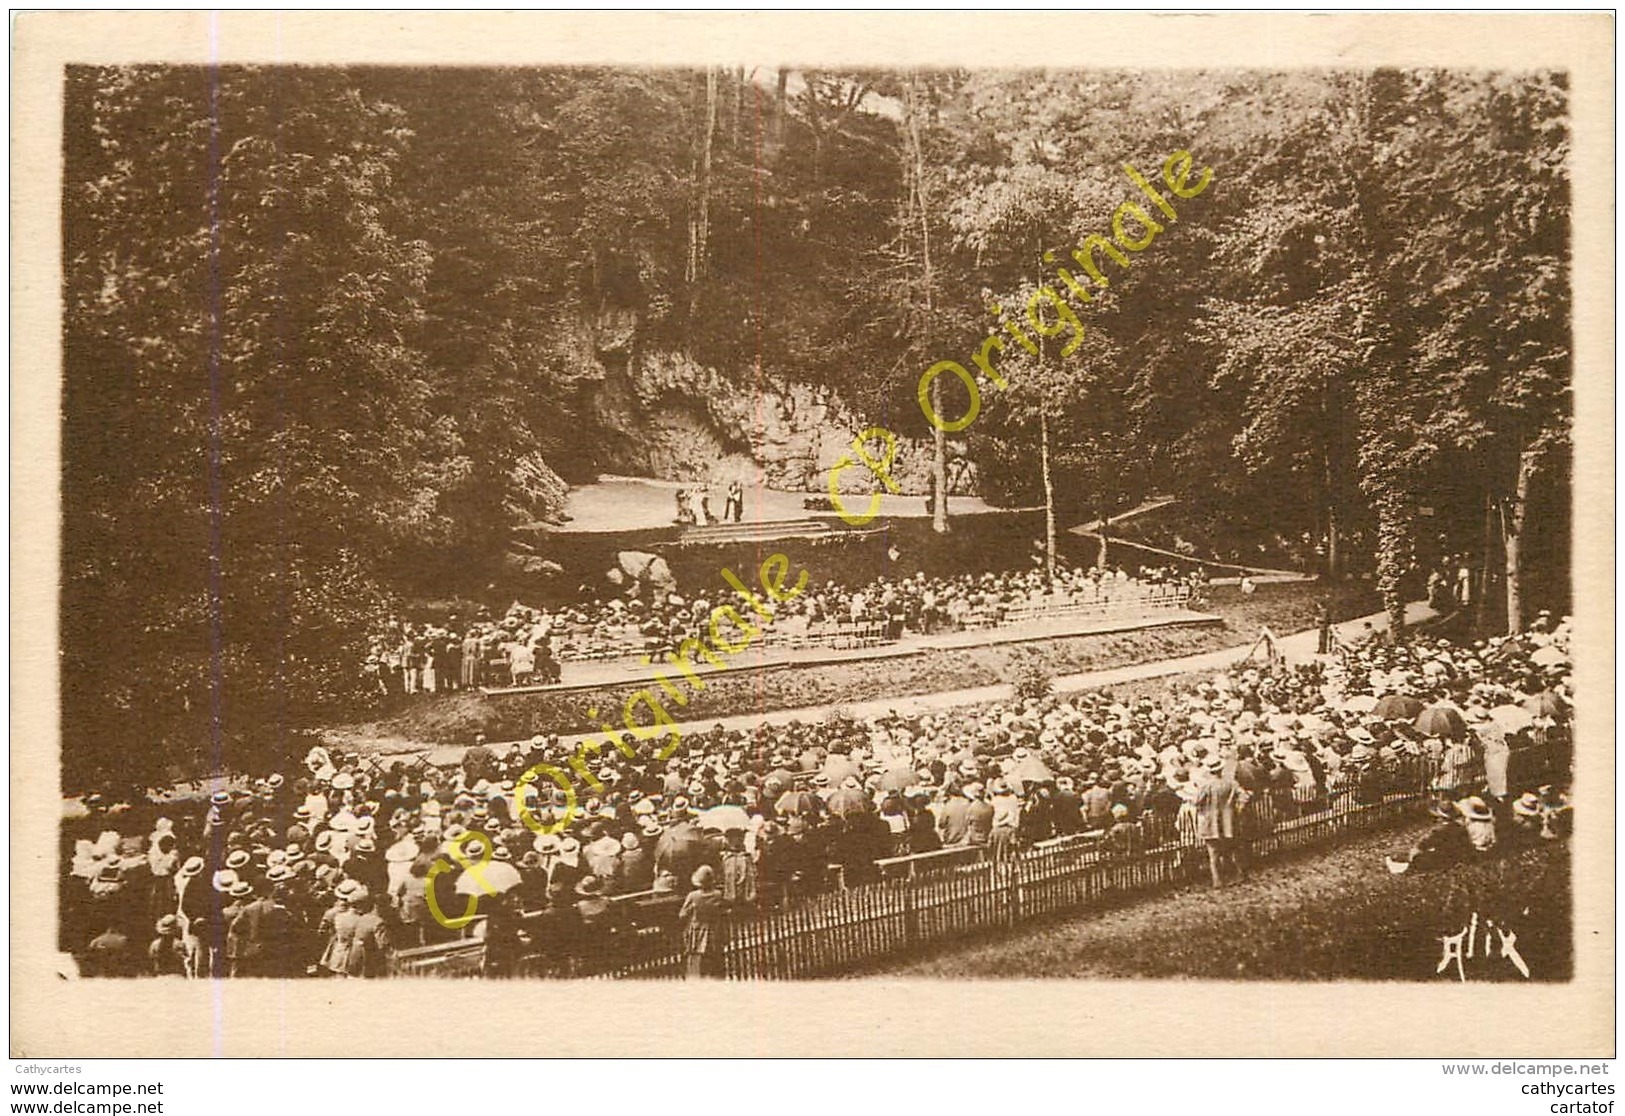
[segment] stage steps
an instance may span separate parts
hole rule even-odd
[[[684,528],[675,541],[676,545],[712,545],[753,541],[764,541],[788,538],[811,538],[827,536],[835,530],[826,520],[808,518],[793,520],[753,523],[748,522],[711,524]]]

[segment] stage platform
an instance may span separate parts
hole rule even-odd
[[[705,532],[715,527],[756,532],[750,538],[798,537],[797,533],[812,530],[807,524],[818,524],[830,532],[848,527],[834,511],[808,510],[806,500],[829,497],[826,492],[788,492],[756,486],[745,487],[742,522],[699,526],[683,531],[675,522],[677,489],[696,490],[694,483],[604,475],[594,483],[571,488],[564,510],[567,520],[549,530],[553,534],[600,534],[669,529],[680,542],[689,532]],[[928,518],[924,496],[883,494],[876,522],[885,518]],[[1034,510],[994,508],[978,497],[954,495],[949,498],[949,511],[956,516]],[[720,517],[724,508],[726,484],[710,485],[710,509]],[[846,497],[852,513],[866,513],[870,502],[867,494]]]
[[[1129,616],[1065,618],[1001,627],[906,637],[898,642],[865,648],[846,649],[777,647],[758,643],[727,661],[726,668],[713,667],[701,657],[694,665],[696,674],[738,673],[911,657],[938,651],[1042,641],[1079,636],[1116,633],[1162,627],[1222,623],[1222,617],[1181,609],[1155,609]],[[481,694],[493,698],[529,694],[559,693],[650,681],[655,667],[633,659],[608,662],[563,662],[561,682],[552,685],[482,689]],[[669,663],[663,668],[668,675],[678,673]]]

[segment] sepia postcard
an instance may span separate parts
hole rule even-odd
[[[286,14],[25,13],[13,19],[11,1041],[13,1057],[681,1056],[1613,1057],[1615,916],[1613,686],[1613,18],[1608,15],[1126,15],[910,13]]]

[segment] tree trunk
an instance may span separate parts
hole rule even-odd
[[[1042,477],[1045,497],[1046,559],[1046,576],[1050,589],[1054,587],[1056,560],[1056,528],[1054,506],[1054,495],[1050,465],[1047,413],[1047,409],[1040,407]]]
[[[923,152],[919,132],[919,107],[916,79],[911,74],[906,90],[906,132],[912,181],[909,195],[919,226],[924,320],[921,339],[928,353],[933,340],[933,274],[930,247],[928,202],[925,185]],[[946,432],[933,423],[933,474],[936,484],[936,498],[933,509],[932,528],[936,534],[948,533]],[[933,413],[940,416],[942,412],[940,377],[932,379],[930,390]]]
[[[779,150],[784,142],[787,117],[787,87],[789,71],[787,67],[779,67],[777,73],[777,82],[774,113],[771,132],[771,141],[775,152]]]
[[[1382,494],[1377,501],[1378,539],[1376,558],[1377,587],[1389,620],[1389,638],[1394,644],[1403,640],[1405,632],[1403,579],[1408,569],[1410,554],[1410,530],[1402,493],[1391,490]]]
[[[1333,394],[1333,377],[1323,371],[1321,378],[1322,431],[1326,440],[1322,447],[1321,493],[1324,516],[1326,547],[1323,573],[1327,581],[1336,581],[1338,574],[1336,540],[1336,472],[1333,462],[1333,440],[1336,436]]]
[[[689,270],[689,308],[691,317],[697,307],[701,283],[707,271],[709,224],[709,202],[713,141],[717,120],[719,94],[717,68],[708,66],[706,73],[706,106],[698,170],[698,195],[695,218],[691,226]]]
[[[949,531],[946,443],[946,432],[939,427],[933,427],[933,455],[932,475],[935,484],[936,498],[934,502],[932,516],[932,528],[935,533],[944,534]],[[941,377],[932,380],[930,391],[933,413],[940,415],[943,404],[941,394]]]
[[[699,218],[699,273],[703,276],[706,270],[707,246],[709,231],[709,197],[711,186],[711,172],[714,135],[718,118],[719,91],[718,74],[716,67],[708,67],[706,77],[706,114],[701,161],[701,188]]]
[[[1481,638],[1488,634],[1492,618],[1491,589],[1494,580],[1495,564],[1494,555],[1496,538],[1494,502],[1487,488],[1483,495],[1484,526],[1478,590],[1474,628],[1475,634]]]
[[[1504,523],[1506,604],[1507,608],[1506,627],[1508,635],[1515,635],[1523,629],[1523,609],[1521,575],[1521,544],[1527,513],[1529,491],[1539,462],[1539,452],[1525,449],[1520,455],[1516,485],[1509,516]]]
[[[1335,505],[1329,504],[1327,510],[1327,544],[1326,567],[1328,579],[1335,582],[1342,577],[1342,545]]]

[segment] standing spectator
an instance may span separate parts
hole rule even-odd
[[[726,909],[724,899],[716,886],[714,870],[708,865],[701,865],[692,875],[693,890],[686,897],[679,913],[686,977],[691,978],[722,978],[725,974],[724,958]]]
[[[756,862],[745,848],[745,832],[739,829],[731,829],[725,832],[725,845],[722,855],[721,887],[723,898],[731,908],[751,907],[756,904],[758,891]]]
[[[1451,603],[1451,596],[1448,585],[1449,578],[1442,568],[1436,565],[1429,574],[1427,581],[1427,598],[1429,606],[1440,612],[1447,611]]]
[[[520,642],[514,642],[509,649],[509,661],[511,684],[516,687],[528,685],[535,670],[535,650],[530,645]]]
[[[421,642],[420,658],[421,666],[421,692],[432,694],[437,692],[439,677],[442,668],[439,659],[442,646],[441,641],[431,633],[425,635]]]
[[[1505,799],[1508,794],[1508,769],[1511,753],[1504,730],[1488,715],[1488,711],[1481,705],[1471,705],[1467,711],[1468,720],[1482,747],[1484,767],[1484,776],[1488,793],[1498,799]]]
[[[1112,824],[1105,837],[1104,841],[1107,854],[1115,858],[1124,858],[1140,853],[1143,843],[1143,831],[1139,825],[1129,820],[1130,808],[1120,803],[1112,806],[1111,810]]]
[[[1106,780],[1096,773],[1091,773],[1086,779],[1091,785],[1084,793],[1081,801],[1085,831],[1105,830],[1110,827],[1112,798]]]
[[[1054,793],[1051,784],[1046,781],[1029,788],[1029,796],[1020,806],[1019,835],[1027,844],[1035,844],[1055,836],[1055,828],[1052,814]]]
[[[530,922],[528,929],[535,962],[544,967],[547,975],[572,975],[576,965],[575,959],[581,947],[581,920],[572,889],[561,882],[547,886],[547,902],[539,917]]]
[[[156,922],[156,936],[148,948],[148,968],[153,976],[175,975],[184,976],[187,972],[187,949],[181,937],[178,918],[173,914],[166,914]]]
[[[433,862],[432,858],[420,855],[410,863],[404,885],[398,897],[399,923],[404,936],[403,945],[410,947],[426,945],[438,937],[433,930],[439,926],[428,906],[427,891],[428,884],[427,873]]]
[[[1056,790],[1051,800],[1050,814],[1053,827],[1057,836],[1067,836],[1081,831],[1083,827],[1081,800],[1075,791],[1073,778],[1064,776],[1056,781]]]
[[[991,796],[990,807],[992,811],[990,840],[995,856],[1001,858],[1012,854],[1016,850],[1023,813],[1022,803],[1004,779],[994,781],[990,786]]]
[[[482,897],[479,911],[485,917],[481,976],[508,977],[518,975],[519,962],[523,952],[517,896],[510,892]]]
[[[390,952],[390,941],[386,927],[366,889],[353,881],[345,881],[336,891],[337,905],[324,919],[324,926],[328,931],[328,939],[321,961],[322,968],[334,976],[353,978],[372,978],[387,975]]]
[[[1222,867],[1226,866],[1233,872],[1240,873],[1233,851],[1237,830],[1237,807],[1242,793],[1234,782],[1223,774],[1223,760],[1217,754],[1207,761],[1208,777],[1196,791],[1196,836],[1206,844],[1214,888],[1223,885]]]
[[[254,895],[254,888],[246,881],[240,881],[231,893],[240,900],[236,905],[237,914],[228,923],[226,948],[230,976],[237,977],[262,975],[263,945],[262,928],[266,913],[271,905],[267,898]]]
[[[192,856],[182,864],[175,877],[175,893],[176,911],[179,918],[182,944],[188,960],[188,976],[201,977],[207,975],[206,954],[203,937],[212,901],[209,882],[202,878],[205,868],[205,859],[200,856]]]
[[[545,684],[556,684],[561,681],[561,668],[552,651],[551,640],[544,638],[536,646],[536,676]]]
[[[584,836],[588,839],[582,851],[588,872],[602,879],[607,885],[615,879],[619,865],[619,855],[622,850],[621,841],[607,830],[601,822],[595,821],[587,826]]]
[[[464,689],[471,690],[483,685],[483,644],[476,629],[470,629],[462,643],[462,681]]]
[[[404,668],[401,654],[401,645],[399,639],[391,639],[379,650],[380,666],[379,682],[387,700],[403,693]]]
[[[969,802],[968,795],[961,791],[957,793],[949,793],[940,808],[937,825],[943,847],[953,847],[966,844],[969,830],[968,816]]]
[[[549,876],[550,886],[562,885],[573,892],[576,885],[589,874],[581,859],[581,845],[577,838],[567,835],[560,839],[554,861],[551,866]]]
[[[420,673],[419,654],[416,642],[407,628],[397,649],[397,656],[402,674],[402,692],[409,695],[419,693]]]
[[[724,510],[724,520],[731,518],[736,524],[742,520],[743,495],[742,485],[737,479],[729,483]]]
[[[443,633],[439,641],[443,670],[440,677],[442,688],[449,692],[457,690],[463,686],[463,645],[453,632]]]
[[[619,909],[607,899],[604,879],[595,875],[588,875],[578,882],[575,889],[577,917],[580,921],[577,956],[597,969],[611,968],[617,955],[616,944],[621,921]]]
[[[966,843],[975,846],[987,846],[991,841],[994,817],[994,810],[991,804],[985,800],[983,786],[979,783],[972,783],[965,788],[965,794],[969,801],[966,812],[967,829]]]
[[[1250,744],[1242,744],[1237,749],[1237,762],[1234,773],[1236,784],[1251,796],[1265,789],[1267,776],[1263,767],[1257,758],[1254,746]]]
[[[654,872],[654,863],[651,850],[644,846],[647,834],[643,837],[629,832],[621,837],[621,851],[617,858],[616,877],[617,892],[624,894],[636,893],[649,890],[653,886]]]

